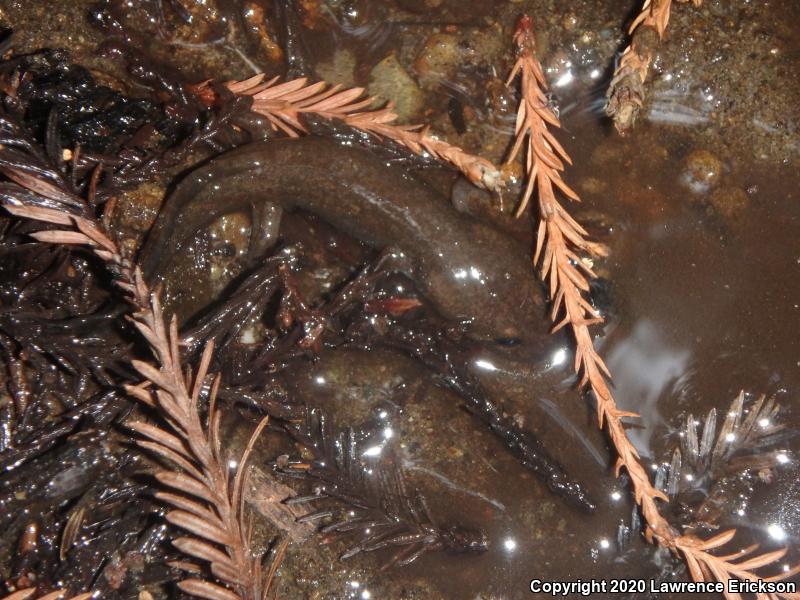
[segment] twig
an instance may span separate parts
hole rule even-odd
[[[208,425],[201,422],[198,406],[214,348],[207,344],[194,379],[189,372],[184,377],[178,346],[177,320],[173,317],[168,328],[157,295],[148,288],[138,267],[125,257],[97,219],[68,212],[69,207],[52,194],[48,205],[23,195],[24,202],[7,193],[2,200],[6,209],[13,215],[62,227],[31,234],[38,241],[88,247],[103,261],[114,276],[116,286],[124,291],[135,312],[130,319],[148,343],[156,359],[156,365],[134,359],[132,365],[146,380],[137,386],[126,386],[128,393],[142,402],[159,410],[171,431],[140,421],[129,426],[142,436],[139,445],[172,464],[174,468],[161,470],[155,475],[160,483],[182,494],[160,492],[155,495],[174,509],[167,514],[167,521],[193,534],[174,540],[174,545],[185,554],[209,562],[211,574],[234,590],[199,578],[185,579],[177,585],[186,593],[211,600],[262,600],[270,583],[262,576],[260,557],[252,555],[250,544],[250,528],[243,513],[243,492],[247,473],[246,462],[257,436],[266,424],[266,419],[258,426],[239,461],[236,475],[230,480],[226,461],[222,460],[218,431],[221,418],[214,401],[220,379],[215,379],[209,395]],[[30,193],[42,193],[29,184],[26,188]],[[17,177],[19,184],[25,186],[27,181]]]
[[[623,135],[632,127],[639,112],[643,105],[646,94],[644,83],[657,46],[663,38],[669,19],[672,0],[645,0],[641,11],[628,29],[628,33],[631,37],[631,42],[623,52],[607,92],[606,114],[611,117],[618,132]],[[695,6],[700,6],[702,0],[691,0]],[[685,3],[690,0],[678,0]]]
[[[313,114],[328,119],[338,119],[350,126],[380,138],[387,138],[419,155],[427,153],[438,159],[449,163],[462,172],[472,183],[488,190],[499,191],[503,185],[501,173],[498,168],[486,159],[471,154],[432,135],[427,125],[401,125],[394,123],[397,118],[391,102],[383,108],[369,109],[376,99],[365,95],[364,88],[356,87],[343,90],[341,85],[330,85],[323,81],[311,83],[305,78],[298,78],[278,84],[278,77],[265,81],[263,73],[242,81],[225,83],[229,90],[238,95],[247,95],[253,98],[252,110],[266,117],[274,129],[282,132],[291,137],[296,137],[307,132],[299,117],[304,114]],[[207,82],[194,87],[195,94],[211,99],[214,95]]]
[[[677,458],[673,457],[678,473],[670,473],[670,480],[678,478],[673,487],[677,493],[683,487],[698,488],[725,475],[750,470],[757,470],[774,467],[779,460],[778,456],[785,455],[785,451],[766,451],[770,447],[787,438],[782,433],[787,427],[777,421],[780,407],[773,398],[768,399],[763,394],[749,407],[748,414],[744,417],[745,394],[743,390],[733,401],[717,434],[717,411],[713,407],[705,418],[701,436],[697,430],[697,422],[692,414],[688,415],[681,439],[681,449],[676,448]],[[687,479],[682,474],[692,476]]]
[[[334,436],[329,421],[320,409],[310,409],[305,423],[288,431],[315,454],[312,461],[279,461],[279,471],[287,475],[309,479],[314,483],[312,495],[292,497],[285,502],[293,505],[305,505],[323,500],[324,506],[300,518],[300,522],[313,523],[328,518],[332,519],[319,530],[329,538],[350,535],[358,539],[339,557],[344,560],[359,554],[390,548],[395,552],[381,568],[386,569],[393,565],[404,566],[413,562],[425,553],[443,551],[455,554],[479,554],[487,550],[488,542],[483,532],[452,523],[440,524],[431,514],[422,493],[407,485],[404,468],[389,447],[380,463],[367,465],[360,460],[354,432],[349,429],[339,436]]]
[[[198,406],[213,351],[213,343],[206,346],[194,379],[182,376],[178,344],[177,321],[173,318],[167,333],[157,296],[152,294],[150,309],[139,312],[132,318],[136,327],[148,341],[157,358],[159,369],[146,362],[133,361],[133,365],[156,391],[145,390],[143,386],[125,386],[129,394],[161,409],[173,432],[141,421],[128,426],[145,438],[137,442],[141,447],[178,466],[181,470],[167,469],[156,472],[156,478],[162,485],[177,490],[181,495],[164,492],[155,493],[158,499],[175,508],[166,515],[166,520],[194,535],[173,540],[173,545],[187,555],[209,562],[212,574],[238,591],[232,594],[228,589],[201,579],[186,579],[178,584],[183,591],[200,597],[251,600],[262,600],[262,580],[260,560],[252,554],[250,547],[250,531],[243,516],[243,488],[247,470],[246,462],[258,435],[266,424],[266,418],[259,424],[238,464],[236,474],[232,481],[222,457],[218,431],[221,419],[215,403],[219,377],[215,378],[210,394],[207,427],[201,423]]]
[[[513,161],[526,141],[526,168],[528,182],[518,214],[523,210],[536,186],[540,215],[534,263],[540,267],[542,279],[548,282],[552,304],[551,319],[556,323],[554,331],[569,325],[576,341],[575,371],[582,375],[580,385],[595,394],[599,427],[605,426],[617,452],[616,474],[625,468],[631,480],[635,501],[640,507],[646,523],[645,539],[683,555],[695,581],[714,579],[723,582],[731,578],[757,580],[755,569],[774,563],[786,554],[786,549],[766,553],[736,563],[744,552],[721,557],[707,552],[730,542],[736,530],[729,530],[706,541],[677,532],[659,512],[656,500],[667,500],[667,496],[652,485],[635,448],[627,436],[622,419],[639,415],[618,408],[608,384],[611,374],[594,347],[589,327],[603,320],[586,297],[589,290],[589,280],[596,276],[581,254],[604,255],[605,248],[587,240],[585,230],[571,218],[555,197],[554,186],[572,200],[580,199],[560,178],[566,162],[570,162],[566,153],[547,129],[547,124],[560,127],[559,120],[547,104],[544,94],[546,83],[541,67],[535,55],[535,40],[530,17],[523,16],[514,35],[517,57],[509,82],[520,74],[522,98],[518,112],[515,142],[508,160]],[[783,579],[797,572],[800,566],[778,575],[775,579]],[[781,594],[787,598],[799,598],[797,594]]]

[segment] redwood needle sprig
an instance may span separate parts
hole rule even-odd
[[[618,132],[623,135],[633,126],[636,118],[643,105],[646,94],[644,85],[650,65],[659,42],[663,39],[669,20],[672,0],[645,0],[641,11],[631,24],[627,32],[631,37],[630,43],[623,52],[608,89],[606,111],[607,115],[612,118]],[[703,0],[691,0],[695,6],[699,6]],[[685,3],[690,0],[678,0]]]
[[[548,104],[544,93],[546,82],[542,68],[535,54],[536,44],[530,17],[525,16],[520,19],[514,38],[516,60],[508,82],[520,77],[521,98],[516,121],[516,139],[506,162],[513,161],[524,147],[527,183],[517,214],[521,214],[536,190],[538,199],[539,219],[534,264],[539,267],[541,278],[547,282],[552,305],[551,318],[556,324],[554,330],[569,326],[574,336],[576,346],[574,368],[581,377],[579,386],[593,393],[596,400],[599,428],[605,427],[617,453],[616,475],[625,469],[630,477],[634,498],[644,516],[646,539],[683,556],[695,581],[738,579],[758,580],[754,570],[774,563],[786,554],[787,548],[752,556],[757,546],[724,557],[709,552],[731,542],[736,530],[728,530],[707,540],[679,533],[660,513],[657,500],[667,500],[666,495],[652,484],[636,449],[626,434],[623,419],[639,415],[618,408],[609,386],[610,372],[594,346],[589,326],[602,322],[602,318],[588,300],[589,281],[596,277],[585,255],[604,255],[606,248],[587,239],[587,233],[567,212],[556,198],[556,188],[573,202],[579,200],[578,195],[560,178],[566,164],[571,162],[565,150],[548,130],[548,125],[560,128],[560,122]],[[775,576],[775,580],[785,579],[800,570],[796,567]],[[786,598],[799,598],[798,594],[779,594]],[[737,594],[725,594],[729,598],[738,598]]]
[[[165,519],[189,534],[172,541],[175,547],[188,556],[206,563],[217,582],[198,577],[187,578],[177,584],[187,594],[209,600],[264,600],[268,595],[275,568],[263,575],[260,556],[253,552],[250,543],[251,525],[244,511],[244,492],[248,470],[246,463],[256,438],[266,424],[266,419],[259,424],[237,464],[237,473],[231,477],[218,434],[221,417],[214,401],[220,379],[214,379],[207,392],[207,376],[213,350],[212,343],[206,347],[194,376],[182,366],[176,318],[165,320],[157,292],[150,289],[137,265],[126,256],[90,210],[76,211],[74,205],[65,203],[60,189],[52,183],[25,175],[9,166],[2,171],[18,184],[18,193],[14,193],[14,184],[6,187],[1,203],[11,215],[57,227],[30,234],[37,241],[63,245],[79,245],[89,249],[103,261],[134,310],[130,320],[147,342],[155,358],[155,363],[132,359],[132,366],[145,379],[140,384],[125,386],[129,394],[159,412],[165,425],[137,422],[127,424],[140,436],[137,444],[164,460],[165,466],[154,475],[161,485],[177,493],[162,491],[155,496],[171,508]],[[200,419],[200,397],[207,393],[209,406],[206,419]],[[35,591],[23,590],[13,600],[31,597]]]
[[[323,118],[341,120],[346,124],[381,139],[389,139],[419,155],[427,154],[442,161],[449,163],[459,170],[475,185],[493,191],[499,191],[504,184],[500,170],[488,160],[469,153],[431,134],[429,126],[420,124],[404,125],[395,123],[397,116],[390,101],[384,108],[369,108],[376,102],[373,97],[365,95],[365,89],[360,87],[344,88],[340,85],[331,85],[323,81],[311,83],[305,77],[279,83],[278,77],[266,81],[263,73],[245,80],[226,82],[228,89],[235,94],[251,96],[254,100],[251,109],[267,118],[274,129],[294,138],[307,132],[299,117],[304,114],[314,114]],[[207,82],[194,87],[193,91],[201,97],[214,97],[210,86]]]

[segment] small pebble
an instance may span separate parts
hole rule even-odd
[[[409,121],[417,118],[424,105],[423,95],[416,83],[400,63],[393,52],[374,67],[371,73],[368,88],[369,92],[377,97],[380,102],[393,100],[395,104],[395,110],[400,121]]]
[[[466,62],[468,50],[459,43],[461,39],[457,35],[442,33],[437,33],[428,37],[424,46],[415,61],[413,66],[415,74],[418,78],[423,88],[438,89],[443,80],[453,80],[460,66]]]
[[[450,446],[447,450],[449,457],[454,458],[459,458],[463,457],[463,452],[461,449],[454,446]]]
[[[692,191],[698,194],[702,194],[707,192],[718,184],[720,179],[722,168],[722,164],[719,158],[707,150],[695,150],[687,157],[685,170],[682,176],[683,183]]]
[[[563,25],[566,30],[571,30],[575,28],[578,23],[578,19],[575,13],[569,12],[563,17],[562,21]]]

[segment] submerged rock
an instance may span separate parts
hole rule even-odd
[[[682,176],[682,182],[693,192],[697,194],[705,194],[719,183],[723,165],[719,158],[715,155],[707,150],[695,150],[689,154],[686,160],[685,170]]]
[[[424,102],[423,95],[416,83],[399,62],[394,54],[390,54],[373,68],[370,77],[368,88],[369,92],[375,95],[379,102],[392,101],[400,122],[412,120],[421,112]]]

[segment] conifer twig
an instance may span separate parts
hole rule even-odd
[[[501,173],[498,168],[486,159],[471,154],[431,134],[429,126],[420,124],[410,125],[395,124],[397,117],[391,102],[382,108],[374,109],[369,108],[375,101],[374,97],[366,96],[364,88],[358,87],[343,89],[341,85],[331,85],[323,81],[310,83],[305,77],[279,83],[277,77],[266,81],[263,73],[242,81],[225,83],[229,90],[236,94],[253,97],[252,110],[266,117],[274,129],[293,137],[307,132],[299,117],[304,114],[315,114],[326,119],[338,119],[350,126],[380,138],[387,138],[419,155],[427,153],[435,158],[449,163],[459,170],[475,185],[493,191],[499,191],[503,184]],[[207,82],[194,87],[194,92],[202,97],[214,94]]]
[[[244,492],[247,473],[246,462],[257,436],[266,424],[266,419],[258,426],[238,463],[236,475],[230,479],[227,461],[222,458],[218,433],[221,416],[215,405],[218,377],[210,387],[207,425],[202,424],[198,399],[204,391],[213,348],[211,343],[205,348],[195,377],[189,371],[184,375],[178,348],[179,342],[176,318],[166,324],[157,293],[149,289],[138,267],[125,257],[97,219],[73,213],[51,193],[49,182],[44,190],[49,203],[8,193],[2,199],[6,210],[15,216],[58,226],[31,234],[37,241],[88,247],[103,261],[135,310],[131,320],[148,343],[156,359],[155,365],[133,359],[132,366],[146,379],[142,384],[125,386],[130,395],[159,411],[171,430],[142,422],[129,424],[142,438],[137,444],[164,459],[171,466],[156,473],[156,480],[179,493],[158,492],[155,496],[173,508],[166,517],[169,522],[192,534],[173,541],[174,545],[185,554],[209,563],[211,574],[226,586],[198,578],[185,579],[177,585],[188,594],[209,600],[264,600],[275,569],[270,570],[267,579],[262,575],[260,557],[253,555],[250,545],[250,526],[244,515]],[[36,194],[43,191],[27,185],[26,191]]]
[[[354,431],[348,430],[338,436],[333,434],[330,421],[320,409],[312,409],[307,412],[306,423],[289,432],[314,454],[313,460],[290,460],[279,466],[279,471],[286,475],[308,479],[314,482],[312,494],[287,499],[285,503],[295,505],[323,501],[326,505],[302,517],[301,522],[316,522],[328,517],[332,520],[319,530],[329,539],[340,536],[356,536],[354,543],[339,557],[343,560],[364,553],[391,548],[395,554],[383,565],[382,570],[394,565],[403,566],[410,564],[426,553],[442,551],[458,554],[478,554],[486,551],[489,543],[484,533],[455,523],[441,523],[433,517],[421,492],[408,485],[402,464],[388,447],[380,464],[370,465],[361,462]]]
[[[158,369],[144,361],[132,361],[134,367],[156,391],[146,390],[142,384],[125,386],[128,393],[145,403],[157,406],[164,413],[172,431],[143,422],[128,425],[143,438],[136,443],[181,469],[165,469],[156,473],[156,479],[163,485],[180,493],[157,492],[155,497],[174,508],[166,516],[167,521],[193,535],[172,540],[173,545],[185,554],[209,562],[212,574],[235,589],[237,593],[202,579],[186,579],[177,584],[183,591],[199,597],[250,600],[263,600],[261,562],[250,550],[250,531],[243,514],[243,495],[247,459],[258,435],[266,424],[266,417],[258,426],[238,463],[235,477],[230,480],[226,462],[222,459],[219,432],[221,417],[215,403],[219,377],[215,378],[210,391],[208,425],[204,426],[200,419],[198,406],[213,352],[213,343],[205,347],[195,378],[182,374],[178,344],[177,320],[173,317],[167,332],[157,294],[151,294],[150,309],[137,312],[132,319],[136,327],[147,340],[157,358]]]
[[[646,94],[644,83],[657,46],[663,38],[669,19],[672,0],[645,0],[641,11],[631,24],[628,30],[631,40],[621,56],[607,92],[606,114],[611,117],[618,132],[623,135],[632,127],[639,112],[643,105]],[[699,6],[703,0],[691,0],[695,6]],[[677,0],[685,3],[690,0]]]
[[[535,40],[530,17],[523,16],[514,35],[517,57],[508,82],[521,75],[521,101],[518,111],[515,142],[507,161],[513,160],[527,141],[525,161],[528,180],[518,214],[523,210],[536,188],[539,205],[539,222],[534,263],[540,267],[542,279],[548,283],[552,305],[551,318],[556,323],[554,331],[569,325],[575,338],[576,348],[574,370],[581,375],[580,385],[593,393],[597,403],[598,425],[605,426],[618,455],[616,466],[617,476],[624,467],[630,477],[635,500],[644,516],[646,539],[682,555],[686,561],[691,575],[696,581],[714,579],[723,582],[730,578],[758,580],[755,569],[772,564],[784,556],[787,550],[783,549],[743,559],[747,551],[720,557],[709,552],[731,541],[736,530],[728,530],[706,541],[677,532],[659,512],[657,500],[667,500],[666,495],[652,485],[635,448],[627,436],[622,419],[639,415],[618,408],[608,384],[611,374],[594,347],[589,327],[603,320],[586,297],[589,290],[589,280],[596,276],[580,253],[605,254],[605,248],[587,240],[587,232],[574,221],[556,199],[555,187],[572,200],[580,199],[560,178],[565,164],[570,162],[566,152],[547,129],[547,124],[560,127],[559,120],[547,104],[545,95],[546,83],[541,66],[535,55]],[[797,572],[800,566],[778,575],[774,579],[783,579]],[[797,594],[784,594],[785,598],[799,598]]]

